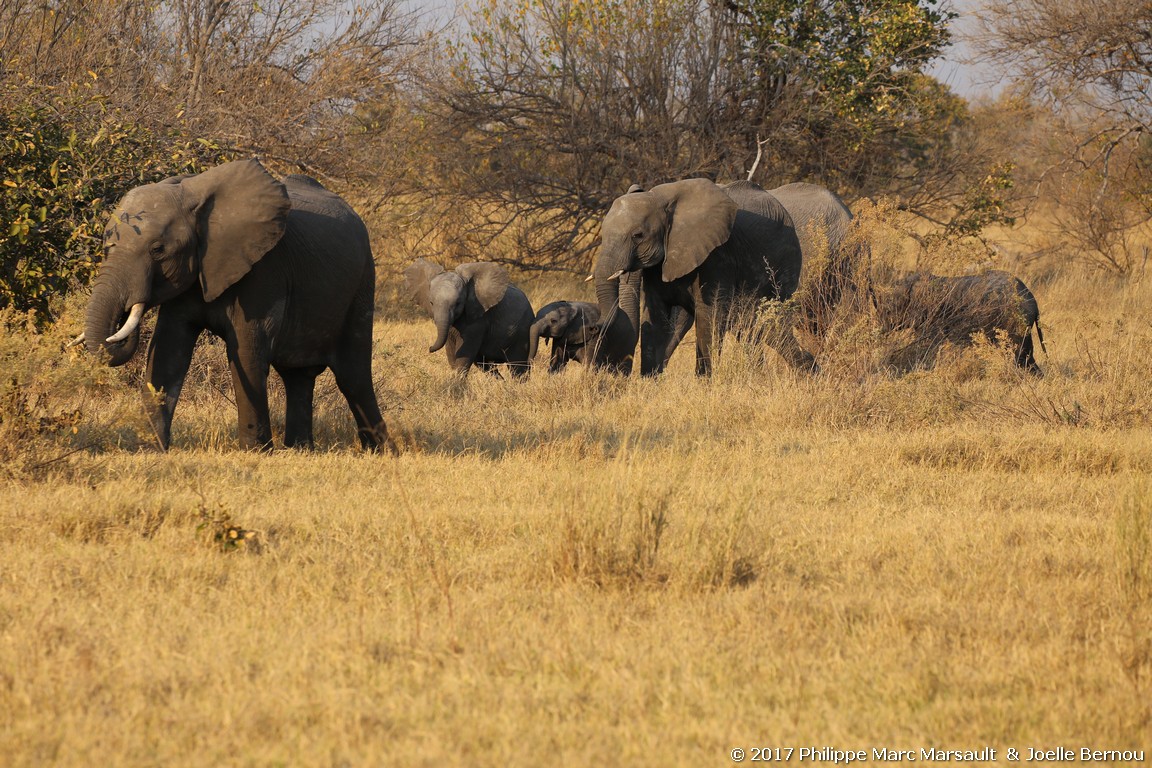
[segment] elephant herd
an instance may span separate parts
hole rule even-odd
[[[283,378],[286,403],[284,445],[311,447],[314,381],[328,367],[356,420],[361,445],[370,450],[392,447],[372,385],[371,361],[375,274],[367,229],[349,205],[308,176],[291,175],[277,181],[257,160],[246,160],[132,189],[116,206],[104,232],[105,258],[95,282],[79,342],[117,366],[134,357],[145,310],[160,307],[146,357],[149,415],[162,448],[169,447],[173,415],[199,335],[206,330],[224,340],[235,393],[239,441],[246,448],[269,448],[272,443],[267,384],[270,368]],[[732,329],[740,302],[781,302],[796,293],[806,266],[824,264],[817,287],[820,300],[835,304],[844,290],[842,266],[860,257],[849,236],[852,213],[834,193],[813,184],[791,184],[769,191],[749,182],[720,185],[700,178],[632,189],[615,200],[601,223],[601,244],[592,273],[598,302],[556,301],[534,313],[528,299],[499,264],[465,263],[452,270],[419,258],[404,271],[407,291],[436,324],[430,353],[443,349],[456,372],[507,364],[515,378],[527,376],[541,338],[551,340],[550,373],[572,361],[621,374],[631,373],[638,346],[640,374],[660,374],[685,334],[696,325],[696,373],[709,374],[717,351],[713,342]],[[1019,366],[1038,373],[1030,333],[1040,317],[1034,297],[1021,281],[1000,271],[980,276],[952,278],[916,274],[884,294],[891,329],[926,323],[925,308],[947,317],[943,336],[960,344],[979,331],[1008,330]],[[816,370],[815,360],[790,331],[772,335],[767,342],[798,370]]]

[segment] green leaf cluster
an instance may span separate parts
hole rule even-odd
[[[733,66],[743,72],[735,81],[741,121],[757,126],[778,145],[787,145],[770,164],[787,166],[787,157],[796,158],[790,175],[810,176],[815,168],[833,186],[870,193],[883,178],[904,172],[899,166],[928,134],[933,145],[946,138],[954,118],[946,113],[956,109],[946,90],[931,87],[936,83],[923,72],[950,42],[949,23],[956,13],[940,8],[937,0],[736,0],[732,4],[732,23],[738,37]]]
[[[195,173],[223,159],[225,152],[213,142],[177,135],[160,135],[135,124],[93,92],[82,87],[50,89],[10,81],[0,86],[0,306],[32,312],[41,326],[51,321],[51,301],[88,281],[98,263],[104,219],[112,206],[132,187],[175,175]]]
[[[743,0],[732,3],[742,44],[741,56],[757,68],[752,83],[783,76],[803,79],[807,88],[824,98],[828,107],[839,117],[865,127],[874,118],[901,106],[909,79],[919,73],[949,42],[948,23],[956,14],[938,9],[934,0]]]

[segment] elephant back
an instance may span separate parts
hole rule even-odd
[[[332,220],[333,226],[348,230],[348,234],[363,235],[366,242],[368,232],[363,221],[349,203],[334,192],[328,190],[310,176],[297,175],[285,176],[285,187],[288,191],[288,198],[291,202],[291,214],[310,216],[310,227],[314,221],[313,216]]]
[[[849,237],[852,215],[845,203],[833,192],[821,186],[805,183],[793,183],[767,191],[770,195],[779,201],[788,212],[796,227],[806,262],[818,256],[817,242],[822,240],[826,245],[823,254],[838,253]]]
[[[290,175],[283,180],[291,202],[285,238],[290,242],[294,253],[324,254],[333,268],[362,270],[373,263],[369,235],[363,220],[344,199],[325,188],[317,180],[301,175]]]
[[[724,185],[723,189],[733,200],[740,209],[747,211],[794,226],[789,213],[786,208],[776,197],[759,185],[750,181],[742,180]]]
[[[701,271],[702,288],[708,292],[710,284],[724,286],[735,293],[785,299],[794,292],[798,284],[802,264],[800,245],[792,219],[783,205],[760,186],[748,181],[739,181],[721,187],[738,207],[729,240],[714,252]]]
[[[509,316],[516,318],[518,326],[526,335],[535,317],[530,301],[526,295],[518,286],[510,284],[506,292],[503,302],[506,306]]]

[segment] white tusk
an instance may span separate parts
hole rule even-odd
[[[590,274],[587,278],[584,279],[584,282],[589,282],[593,280],[594,278],[594,274]]]
[[[116,343],[122,341],[132,334],[138,327],[145,310],[145,305],[142,301],[132,306],[129,316],[121,329],[111,336],[106,339],[106,343]]]
[[[85,333],[83,332],[76,337],[67,344],[66,347],[73,347],[83,343],[85,339]]]
[[[609,276],[606,280],[614,280],[619,278],[623,274],[625,270],[621,269]]]

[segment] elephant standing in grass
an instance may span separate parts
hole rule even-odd
[[[123,365],[135,355],[142,316],[149,307],[160,306],[147,355],[147,382],[157,396],[149,398],[150,417],[162,448],[170,446],[172,419],[199,335],[206,329],[224,340],[233,381],[240,444],[248,449],[272,447],[267,382],[270,367],[283,379],[286,398],[285,445],[311,447],[314,381],[325,368],[330,368],[351,410],[364,448],[391,447],[373,388],[371,366],[374,289],[374,264],[365,225],[347,203],[307,176],[290,176],[279,182],[255,160],[226,163],[194,176],[172,178],[133,189],[122,198],[104,232],[105,258],[94,284],[82,338],[90,351],[107,353],[110,365]]]
[[[436,327],[436,337],[429,349],[430,354],[445,348],[449,363],[455,371],[463,375],[474,365],[488,372],[496,373],[495,366],[505,362],[515,378],[523,378],[530,371],[529,336],[534,317],[531,305],[525,294],[511,282],[504,267],[494,263],[482,262],[463,264],[448,272],[439,264],[420,258],[405,270],[406,287],[413,298],[432,318]]]
[[[551,339],[550,373],[560,372],[570,360],[576,360],[585,365],[596,365],[597,351],[601,344],[600,311],[597,305],[585,302],[555,301],[540,309],[531,328],[529,357],[536,358],[540,338]]]
[[[618,307],[632,327],[640,330],[641,374],[658,374],[692,324],[696,325],[697,374],[711,373],[714,342],[723,338],[743,300],[751,307],[758,300],[782,301],[792,296],[800,282],[802,266],[816,242],[808,236],[812,224],[835,233],[826,240],[837,249],[852,215],[834,194],[813,185],[797,184],[780,188],[781,198],[747,181],[721,186],[700,178],[658,185],[646,191],[636,187],[614,201],[601,226],[601,245],[593,271],[601,313],[605,315]],[[797,369],[813,370],[816,364],[811,354],[802,349],[789,328],[784,328],[769,341],[786,360]]]
[[[912,273],[890,289],[880,291],[876,297],[881,329],[887,332],[910,329],[915,340],[899,357],[917,359],[904,362],[915,364],[931,361],[940,345],[947,342],[960,347],[971,344],[974,335],[981,333],[994,340],[998,331],[1003,331],[1012,345],[1015,364],[1036,376],[1042,374],[1035,357],[1032,333],[1033,327],[1043,350],[1044,342],[1039,322],[1040,312],[1034,295],[1021,280],[1004,271],[990,271],[980,275],[946,277],[923,273]]]

